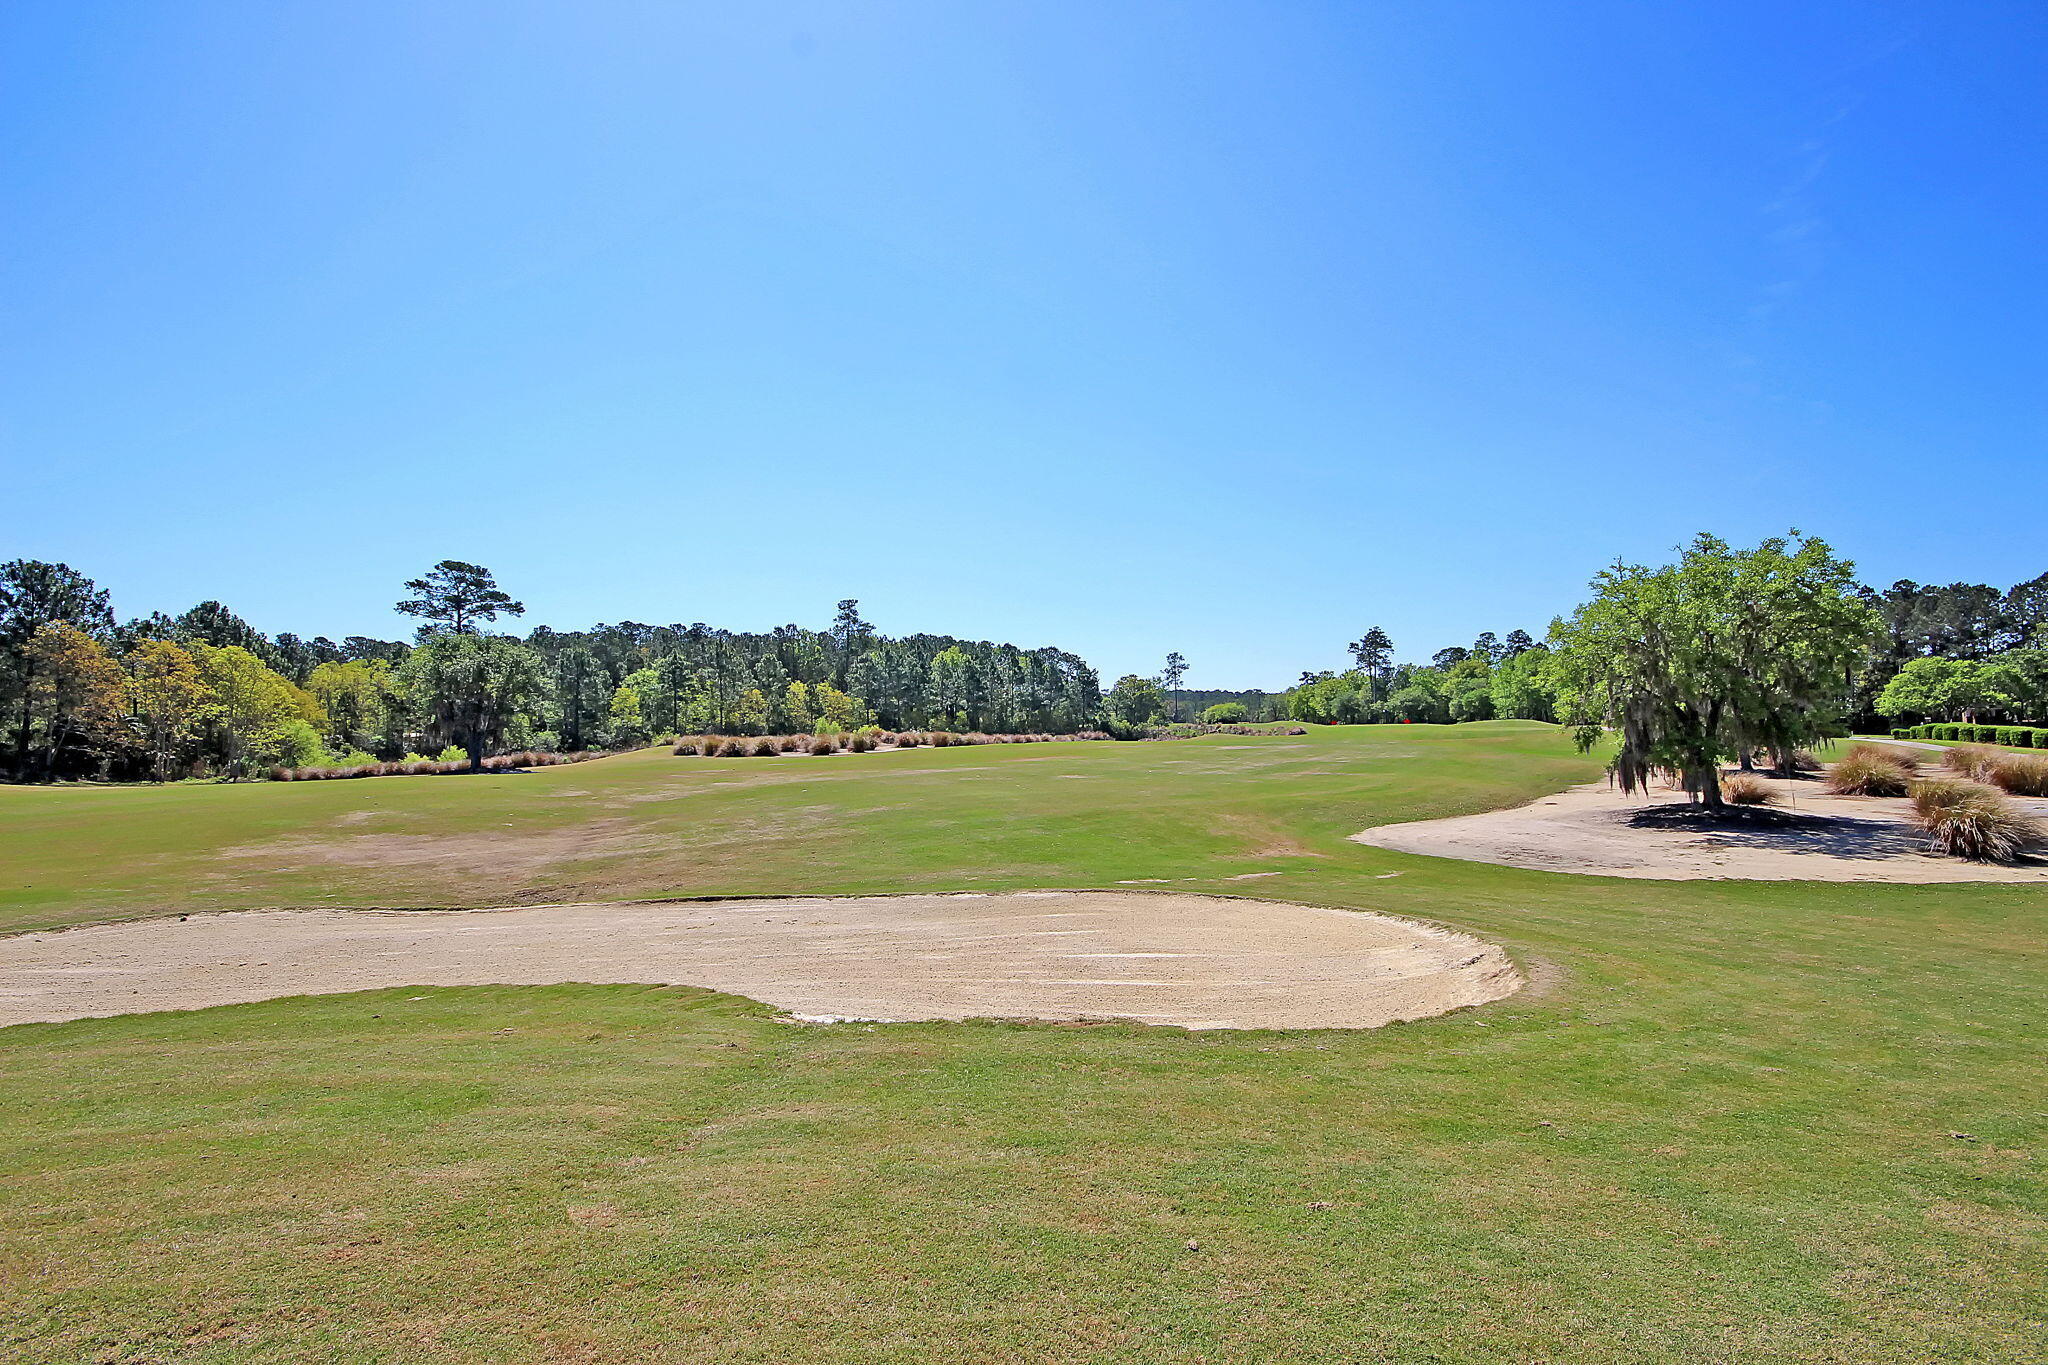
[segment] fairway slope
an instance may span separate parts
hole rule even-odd
[[[1506,953],[1473,937],[1393,917],[1310,906],[1215,896],[1090,891],[595,904],[442,912],[253,911],[100,926],[0,939],[0,1025],[201,1007],[398,986],[605,983],[705,986],[765,1002],[810,1020],[1119,1019],[1192,1028],[1368,1028],[1500,999],[1522,984]]]

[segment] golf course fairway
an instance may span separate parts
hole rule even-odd
[[[1310,728],[1308,735],[927,749],[802,761],[686,759],[655,750],[528,773],[276,784],[0,788],[0,932],[22,933],[222,911],[465,908],[686,897],[1119,890],[1238,896],[1399,916],[1503,946],[1530,983],[1504,1000],[1375,1029],[1193,1030],[1119,1022],[802,1023],[739,995],[655,985],[410,986],[0,1029],[0,1358],[24,1362],[1133,1362],[2017,1362],[2048,1354],[2048,1070],[2043,1064],[2046,892],[2036,887],[1620,880],[1422,857],[1351,842],[1360,828],[1510,807],[1598,775],[1556,726],[1506,723]]]

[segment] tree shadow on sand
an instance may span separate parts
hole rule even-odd
[[[1690,805],[1659,805],[1625,813],[1624,823],[1633,828],[1656,829],[1705,835],[1711,845],[1880,862],[1925,853],[1925,838],[1899,822],[1842,815],[1821,816],[1770,808],[1730,807],[1719,813]]]

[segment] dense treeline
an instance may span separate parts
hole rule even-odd
[[[894,639],[876,632],[848,599],[825,631],[787,625],[765,633],[734,632],[703,625],[618,623],[570,633],[540,627],[523,638],[485,632],[496,619],[524,612],[480,567],[448,560],[411,584],[398,610],[424,619],[415,641],[264,635],[219,602],[117,623],[106,591],[67,565],[19,561],[0,566],[0,704],[12,774],[18,779],[238,776],[269,769],[482,759],[504,751],[577,751],[634,746],[666,733],[750,735],[893,729],[1067,733],[1094,728],[1105,707],[1095,671],[1072,653],[923,634]]]
[[[1983,584],[1922,585],[1903,580],[1880,592],[1862,588],[1861,595],[1880,617],[1883,634],[1858,678],[1854,708],[1868,726],[1879,716],[1896,725],[1938,720],[1971,722],[2048,720],[2048,572],[2002,591]]]
[[[1835,728],[1844,732],[1930,720],[2018,722],[2048,717],[2048,573],[2003,590],[1980,584],[1922,585],[1904,579],[1883,590],[1851,584],[1843,591],[1864,607],[1856,640],[1822,700]],[[1427,664],[1394,662],[1394,641],[1377,626],[1349,646],[1355,665],[1345,672],[1306,673],[1279,702],[1285,716],[1320,723],[1447,723],[1487,719],[1560,720],[1559,697],[1567,684],[1551,651],[1567,621],[1559,618],[1545,643],[1518,629],[1501,638],[1486,632],[1471,646],[1439,649]]]
[[[1452,646],[1437,650],[1427,665],[1394,661],[1394,643],[1383,629],[1374,627],[1348,647],[1355,667],[1342,673],[1305,673],[1283,700],[1287,717],[1318,723],[1448,723],[1494,719],[1555,720],[1556,688],[1546,668],[1547,647],[1518,628],[1503,638],[1486,631],[1470,647]]]
[[[1214,707],[1235,705],[1243,708],[1242,715],[1232,715],[1233,720],[1263,722],[1284,718],[1285,694],[1274,694],[1258,689],[1240,691],[1191,689],[1173,689],[1165,693],[1169,716],[1176,719],[1189,720],[1198,719]]]

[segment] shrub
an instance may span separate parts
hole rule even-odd
[[[920,733],[907,731],[897,733],[895,742],[899,748],[914,748],[923,743],[924,738]]]
[[[1842,758],[1828,768],[1824,781],[1824,788],[1833,793],[1888,797],[1907,795],[1913,772],[1898,758],[1871,745],[1858,745],[1852,747]]]
[[[738,757],[746,755],[748,746],[741,738],[724,738],[719,744],[716,753],[716,757]]]
[[[849,735],[846,740],[846,748],[848,752],[855,753],[868,752],[872,747],[872,742],[868,736],[858,732]]]
[[[1911,727],[1894,727],[1889,732],[1892,738],[1899,739],[1908,739],[1913,737],[1913,732]]]
[[[1978,861],[2011,862],[2029,847],[2040,842],[2044,831],[2039,823],[2019,813],[2001,793],[1983,784],[1951,779],[1936,779],[1915,783],[1912,789],[1913,821],[1929,835],[1928,851]]]
[[[817,735],[812,737],[810,741],[809,752],[814,755],[822,756],[834,753],[838,747],[838,737],[833,735]]]
[[[1985,769],[1997,755],[1996,750],[1973,743],[1966,743],[1947,749],[1942,756],[1942,765],[1970,780],[1981,780]]]
[[[774,737],[761,737],[753,741],[749,747],[752,756],[778,756],[782,751],[780,744]]]
[[[1778,803],[1778,795],[1765,780],[1753,774],[1737,772],[1724,777],[1720,783],[1723,800],[1736,805],[1769,805]]]
[[[2048,753],[1996,754],[1984,767],[1982,776],[2009,794],[2031,797],[2048,797]]]

